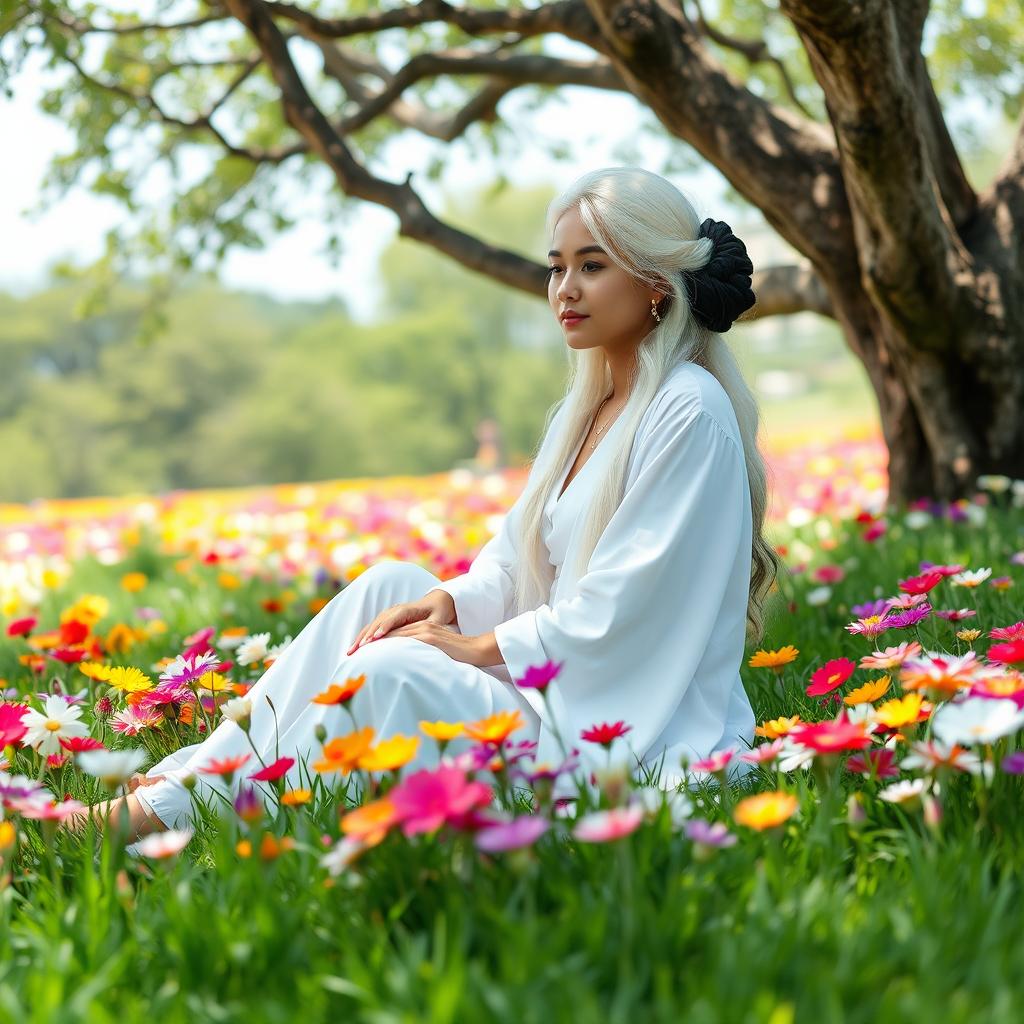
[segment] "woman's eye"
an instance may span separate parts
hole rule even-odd
[[[548,267],[547,273],[549,276],[561,270],[561,268],[557,266]],[[600,269],[600,265],[597,264],[590,261],[583,264],[583,268],[592,267],[595,269]]]

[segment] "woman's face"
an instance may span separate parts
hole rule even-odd
[[[623,270],[606,255],[583,224],[576,209],[572,208],[560,217],[555,226],[549,253],[548,299],[569,346],[581,350],[600,346],[613,355],[633,351],[656,323],[651,314],[651,299],[661,297],[657,292],[645,286]],[[585,316],[580,320],[566,320],[561,317],[569,308]],[[598,251],[581,251],[592,247]]]

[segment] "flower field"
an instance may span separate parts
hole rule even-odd
[[[756,1021],[1017,1020],[1020,1002],[1024,775],[1024,482],[982,477],[972,501],[886,508],[883,451],[871,439],[774,453],[773,535],[784,562],[761,644],[748,650],[741,670],[759,722],[755,744],[687,764],[691,787],[666,795],[646,772],[630,772],[630,721],[599,722],[568,741],[561,764],[538,764],[514,714],[467,722],[423,722],[418,736],[377,736],[363,723],[328,737],[301,788],[285,789],[288,755],[263,764],[255,753],[203,767],[225,787],[220,805],[198,805],[198,827],[151,836],[129,851],[110,836],[71,833],[60,822],[124,785],[129,776],[229,717],[246,727],[250,687],[334,594],[381,557],[417,561],[444,579],[464,571],[522,485],[524,473],[406,478],[0,508],[0,730],[4,762],[0,777],[0,1006],[3,1020],[239,1020],[350,1019],[364,1021]],[[601,746],[606,765],[572,808],[551,796],[558,775],[575,775],[582,745]],[[346,706],[365,679],[325,680],[316,702]],[[546,663],[516,682],[544,694],[558,686],[559,664]],[[401,772],[423,744],[438,748],[437,768]]]

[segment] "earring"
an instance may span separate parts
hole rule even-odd
[[[659,324],[661,322],[661,318],[657,311],[656,306],[656,300],[652,298],[651,303],[651,313]]]

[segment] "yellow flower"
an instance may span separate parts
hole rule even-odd
[[[108,614],[110,606],[109,600],[101,595],[87,594],[79,598],[78,601],[61,612],[60,617],[61,624],[74,620],[84,622],[92,628],[96,622]]]
[[[226,572],[220,572],[217,577],[217,581],[218,585],[225,589],[236,589],[240,587],[241,582],[238,576],[232,573]]]
[[[89,678],[99,681],[105,681],[110,678],[111,667],[100,663],[92,662],[80,662],[78,665],[79,670]]]
[[[241,839],[236,845],[236,851],[238,855],[244,858],[251,857],[252,849],[251,841],[247,839]]]
[[[419,727],[425,735],[439,741],[448,741],[461,735],[464,730],[464,723],[452,723],[441,721],[430,722],[426,721],[419,721]]]
[[[420,741],[419,737],[397,734],[381,742],[361,756],[357,763],[359,768],[369,771],[395,770],[409,762],[415,755]]]
[[[771,791],[745,798],[738,803],[735,809],[734,818],[737,823],[761,831],[780,825],[789,819],[796,811],[798,804],[797,797],[781,791]]]
[[[152,679],[135,666],[117,667],[112,668],[106,680],[110,686],[127,693],[134,693],[151,690],[154,686]]]
[[[122,588],[130,593],[134,593],[143,589],[148,582],[148,578],[143,572],[130,572],[123,575],[120,582]]]
[[[844,697],[844,703],[849,706],[854,706],[859,704],[872,703],[880,698],[888,691],[891,680],[890,675],[883,675],[877,679],[869,681],[852,691]]]
[[[956,634],[957,638],[965,642],[971,643],[979,638],[981,634],[980,629],[961,629]]]
[[[481,742],[500,744],[506,739],[509,734],[524,725],[521,711],[517,709],[513,711],[502,711],[473,723],[467,723],[464,730],[468,736]]]
[[[769,667],[779,673],[783,666],[794,661],[799,654],[799,650],[790,644],[774,651],[757,650],[748,662],[749,667],[755,668],[762,667]]]
[[[293,789],[282,794],[280,800],[281,804],[287,806],[298,806],[309,802],[312,797],[312,792],[307,789]]]
[[[782,717],[767,721],[760,727],[755,727],[754,734],[771,739],[776,739],[786,735],[802,722],[799,714],[791,717]]]
[[[16,831],[14,826],[9,820],[5,820],[0,823],[0,855],[3,855],[7,850],[11,848],[16,840]]]
[[[214,692],[232,688],[234,684],[226,676],[210,671],[202,675],[197,681],[198,686]]]
[[[118,623],[111,628],[105,639],[105,645],[109,652],[125,653],[131,650],[138,638],[136,630],[124,623]],[[145,632],[142,637],[145,638]]]
[[[910,693],[901,698],[892,699],[879,706],[875,711],[875,718],[877,722],[891,728],[899,728],[917,722],[922,709],[923,699],[920,693]]]

